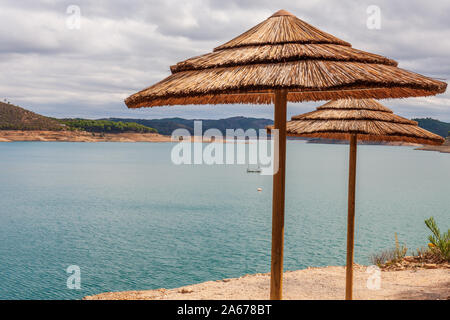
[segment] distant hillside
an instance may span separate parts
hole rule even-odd
[[[51,131],[72,130],[85,131],[97,133],[120,133],[125,132],[146,133],[157,132],[164,135],[171,135],[174,130],[181,128],[186,129],[192,134],[194,133],[194,120],[190,119],[175,118],[155,119],[127,119],[115,118],[95,120],[77,119],[56,119],[43,116],[14,105],[0,102],[0,130],[34,130]],[[227,129],[241,129],[245,130],[252,129],[263,129],[268,125],[274,124],[272,120],[262,118],[233,117],[229,118],[216,120],[202,119],[202,125],[203,133],[207,130],[212,128],[219,129],[224,136]],[[443,137],[449,136],[450,124],[445,122],[429,118],[421,118],[419,119],[412,119],[418,122],[419,126]]]
[[[450,135],[450,123],[442,122],[441,121],[430,118],[416,118],[418,119],[413,119],[413,120],[418,122],[419,126],[427,130],[432,132],[445,138],[446,137]]]
[[[263,129],[268,125],[273,124],[273,121],[269,119],[240,117],[231,117],[231,118],[215,120],[201,119],[203,132],[211,128],[219,129],[224,136],[226,133],[226,129],[241,129],[245,130],[250,129]],[[134,122],[154,128],[161,134],[167,135],[171,135],[174,130],[180,128],[187,129],[192,135],[194,132],[194,120],[190,120],[179,118],[153,119],[130,119],[110,118],[111,121]]]
[[[259,118],[235,117],[216,120],[202,120],[203,132],[211,128],[218,128],[224,136],[226,129],[235,129],[240,128],[246,130],[250,128],[257,129],[263,129],[268,125],[273,124],[273,121],[269,119]],[[157,129],[160,134],[171,135],[174,130],[180,128],[187,129],[192,135],[194,128],[194,120],[190,120],[179,118],[149,119],[131,119],[111,118],[106,120],[117,122],[119,121],[126,122],[134,122]],[[441,121],[429,118],[424,119],[412,119],[418,122],[420,127],[439,135],[446,138],[449,134],[450,128],[450,123],[441,122]]]
[[[63,130],[64,126],[54,119],[43,116],[14,105],[4,103],[0,102],[0,130],[34,130],[57,131]]]
[[[156,133],[156,129],[132,122],[127,122],[100,120],[70,119],[56,119],[43,116],[17,106],[0,102],[0,130],[15,130],[30,131],[34,130],[45,131],[60,131],[64,130],[71,131],[83,131],[99,133]]]

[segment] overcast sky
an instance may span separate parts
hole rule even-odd
[[[355,48],[383,55],[398,61],[400,67],[448,82],[450,78],[450,1],[446,0],[384,0],[359,1],[305,0],[300,1],[246,0],[241,1],[227,0],[131,0],[127,1],[99,0],[64,1],[48,0],[0,0],[0,98],[42,114],[59,117],[81,117],[90,118],[113,117],[148,118],[179,117],[192,118],[222,118],[240,115],[272,118],[273,107],[269,106],[228,105],[212,106],[184,106],[149,108],[128,111],[123,101],[126,97],[170,75],[169,66],[193,56],[209,52],[215,47],[242,33],[280,9],[286,9],[307,22],[352,44]],[[429,116],[450,122],[450,94],[446,93],[435,97],[385,100],[381,102],[407,118]],[[367,8],[371,5],[379,6],[381,14],[381,28],[372,30],[367,27]],[[289,104],[288,115],[310,111],[323,102]],[[74,11],[66,12],[72,4],[81,9],[80,30],[74,22]]]

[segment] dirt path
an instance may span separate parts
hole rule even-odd
[[[367,268],[362,266],[355,266],[354,299],[450,299],[450,269],[426,269],[395,271],[381,271],[380,289],[368,289],[367,283],[372,284],[372,288],[376,288],[376,282],[369,281],[377,274],[367,272]],[[135,291],[111,293],[103,293],[98,295],[86,297],[85,299],[115,299],[124,300],[149,299],[153,300],[166,299],[174,300],[181,299],[210,299],[214,300],[249,299],[268,299],[269,285],[269,274],[256,274],[234,279],[229,279],[207,282],[175,289],[162,289],[143,291]],[[324,268],[312,268],[284,273],[284,299],[343,299],[345,290],[345,267],[326,267]]]

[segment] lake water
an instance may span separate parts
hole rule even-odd
[[[107,291],[139,290],[165,287],[170,288],[206,281],[239,276],[250,273],[270,272],[271,210],[271,191],[272,177],[246,173],[246,165],[176,166],[170,162],[171,143],[59,143],[21,142],[0,144],[0,299],[78,299],[84,296]],[[442,229],[448,228],[450,221],[450,154],[414,150],[410,147],[360,146],[358,155],[355,258],[357,263],[368,264],[370,254],[394,246],[394,232],[411,250],[426,245],[428,232],[423,221],[433,215]],[[285,255],[285,270],[295,270],[309,266],[345,265],[347,203],[348,145],[321,145],[290,141],[287,148]],[[71,290],[66,287],[69,265],[78,265],[81,271],[81,290]]]

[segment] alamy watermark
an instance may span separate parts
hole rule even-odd
[[[71,275],[67,278],[66,284],[68,289],[73,290],[80,290],[81,288],[81,270],[79,266],[75,265],[70,265],[66,270],[67,273]]]
[[[378,266],[374,265],[372,265],[367,267],[366,272],[369,276],[367,280],[366,285],[369,290],[380,290],[381,288],[381,270]]]
[[[69,5],[66,10],[67,17],[66,20],[66,27],[70,30],[80,30],[81,28],[81,9],[79,6],[75,5]]]
[[[368,16],[366,21],[366,25],[368,29],[373,30],[377,30],[381,29],[381,10],[379,6],[375,5],[371,5],[367,7],[366,12]]]
[[[176,129],[172,134],[172,141],[179,142],[172,148],[171,155],[171,159],[174,164],[179,165],[224,165],[243,164],[258,165],[261,175],[273,175],[277,173],[279,168],[278,155],[278,130],[272,130],[270,136],[268,136],[265,129],[256,130],[252,128],[245,131],[242,129],[226,129],[225,137],[219,129],[208,129],[203,134],[202,121],[194,121],[194,133],[193,137],[187,129]]]

